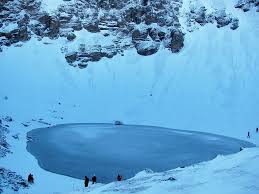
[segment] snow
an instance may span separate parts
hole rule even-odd
[[[134,49],[126,51],[123,56],[116,56],[112,59],[104,59],[97,63],[90,63],[86,69],[82,70],[68,66],[59,46],[64,44],[64,39],[39,41],[34,39],[26,43],[20,48],[12,46],[0,53],[0,118],[9,115],[13,117],[14,122],[9,123],[11,132],[8,140],[12,146],[13,153],[0,160],[0,165],[17,172],[25,177],[31,172],[34,174],[36,184],[25,192],[29,194],[68,193],[82,189],[82,181],[44,171],[39,166],[35,158],[26,151],[26,133],[32,129],[47,126],[37,121],[41,118],[49,124],[111,122],[118,120],[128,124],[150,125],[207,132],[248,140],[258,145],[258,138],[254,131],[258,127],[259,103],[259,92],[258,88],[259,78],[258,46],[259,20],[258,13],[252,11],[246,12],[233,8],[234,0],[224,0],[219,6],[226,6],[226,12],[230,12],[240,20],[240,26],[237,30],[233,31],[226,27],[218,29],[213,25],[207,25],[192,33],[186,33],[185,47],[180,53],[174,54],[166,50],[161,50],[154,55],[147,57],[139,56]],[[106,193],[113,193],[116,188],[118,192],[167,193],[199,193],[206,192],[215,193],[258,194],[258,165],[258,148],[245,150],[236,155],[220,157],[212,161],[183,169],[172,170],[172,176],[178,178],[176,182],[156,182],[156,174],[152,174],[146,184],[143,177],[131,184],[130,182],[91,186],[90,191],[94,188],[93,193],[107,190]],[[55,10],[61,1],[43,1],[48,11]],[[218,6],[221,1],[209,0],[205,4]],[[20,140],[15,140],[10,136],[20,132]],[[246,139],[247,131],[251,131],[251,139]],[[20,123],[28,122],[30,126],[26,128]],[[83,41],[94,41],[85,37]],[[188,5],[189,1],[185,0],[183,5]],[[8,96],[8,100],[3,100],[4,96]],[[51,44],[42,44],[46,41]]]
[[[142,172],[138,174],[133,178],[125,181],[111,183],[106,185],[88,189],[88,192],[83,192],[83,190],[64,194],[81,194],[85,193],[94,194],[100,193],[107,194],[130,193],[153,194],[161,193],[166,194],[185,194],[189,193],[194,194],[208,194],[206,193],[217,194],[219,193],[226,194],[234,193],[239,194],[258,194],[259,188],[257,181],[259,176],[254,169],[258,169],[259,153],[259,148],[251,148],[253,149],[248,149],[233,155],[225,156],[219,156],[215,159],[211,161],[188,167],[182,169],[179,168],[161,173],[148,173]],[[171,177],[176,178],[176,181],[167,180]]]
[[[7,33],[12,31],[13,30],[17,29],[18,28],[18,24],[16,23],[9,23],[9,24],[0,28],[2,32],[3,32]]]
[[[49,12],[49,13],[54,11],[58,9],[59,6],[67,2],[63,0],[43,0],[41,1],[42,3],[42,7],[45,11]]]

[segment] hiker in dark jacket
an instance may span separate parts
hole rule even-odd
[[[89,178],[86,176],[85,175],[85,180],[84,181],[85,187],[88,187],[89,182]]]
[[[258,128],[256,128],[256,132],[258,133]]]
[[[97,179],[95,175],[92,177],[92,184],[95,184],[97,181]]]
[[[118,174],[117,179],[117,181],[122,181],[122,176]]]
[[[34,183],[34,179],[32,174],[30,173],[28,176],[28,182],[30,183]]]
[[[250,138],[250,132],[248,132],[247,138]]]

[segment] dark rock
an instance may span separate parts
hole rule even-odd
[[[204,7],[200,7],[196,13],[195,21],[198,23],[203,26],[204,25],[207,23],[206,12],[206,8],[203,6]]]
[[[149,25],[153,23],[157,23],[158,19],[156,15],[157,14],[155,14],[151,12],[150,13],[146,13],[144,16],[144,18],[145,24]]]
[[[91,23],[85,24],[83,24],[83,27],[88,31],[94,33],[100,32],[99,23],[100,22],[96,21]]]
[[[149,31],[149,36],[153,39],[151,40],[158,41],[162,41],[165,37],[166,33],[155,28],[151,28]]]
[[[47,29],[50,25],[51,17],[52,16],[50,16],[46,13],[45,13],[41,16],[40,16],[38,20],[40,21],[38,22],[40,22],[46,26]]]
[[[19,27],[26,26],[29,24],[30,20],[29,16],[26,14],[25,14],[23,18],[19,21],[17,23]]]
[[[250,10],[250,5],[249,4],[245,4],[242,8],[243,11],[246,12]]]
[[[25,127],[28,127],[29,125],[24,123],[20,123]]]
[[[66,56],[65,57],[67,62],[70,63],[74,63],[77,59],[77,52],[74,52],[66,54]]]
[[[89,65],[86,63],[79,63],[78,66],[80,69],[83,69],[87,67]]]
[[[175,181],[176,179],[172,177],[170,177],[166,180],[171,181]]]
[[[239,19],[236,18],[232,20],[230,28],[233,30],[237,29],[239,26]]]
[[[19,140],[19,134],[14,134],[16,135],[12,135],[13,138],[17,140]]]
[[[132,36],[132,40],[133,42],[142,41],[146,40],[148,35],[148,30],[146,29],[138,30],[140,29],[135,29],[134,31],[133,29]]]
[[[3,186],[5,187],[0,189],[6,189],[12,193],[19,191],[20,189],[24,189],[29,187],[29,186],[26,180],[21,176],[16,174],[16,173],[6,169],[2,168],[0,168],[0,178],[1,182],[0,187]],[[11,192],[12,191],[14,192]]]
[[[71,41],[75,39],[76,37],[77,36],[73,33],[71,33],[67,35],[67,40]]]
[[[60,28],[60,22],[58,17],[54,16],[50,16],[46,13],[44,13],[38,20],[44,25],[45,29],[42,30],[44,30],[48,29],[47,37],[48,35],[50,38],[54,38],[58,37],[59,32]],[[43,34],[41,33],[36,33],[39,34]],[[39,31],[39,28],[38,29]]]
[[[147,56],[155,54],[159,49],[160,45],[160,43],[159,42],[151,41],[140,41],[135,44],[135,47],[137,51],[137,53],[143,56]]]
[[[257,0],[239,0],[235,6],[235,8],[237,8],[241,9],[245,12],[249,11],[250,9],[254,7],[259,6],[259,1]],[[257,9],[258,11],[258,8]]]
[[[13,121],[12,117],[8,116],[6,116],[3,120],[7,122],[12,122]]]
[[[162,42],[162,39],[163,41],[166,35],[166,33],[161,31],[159,32],[158,33],[159,38]]]
[[[82,24],[80,21],[76,21],[74,22],[73,22],[71,27],[74,29],[72,30],[79,31],[83,29]]]
[[[171,51],[174,53],[178,52],[183,48],[184,44],[184,35],[181,31],[177,30],[173,30],[171,33],[171,45],[170,43]]]
[[[48,34],[50,37],[51,38],[55,38],[57,37],[59,33],[60,23],[59,19],[55,17],[51,17],[49,25],[49,30]]]
[[[217,26],[218,28],[223,27],[231,23],[232,19],[232,18],[225,14],[227,13],[223,10],[222,11],[218,11],[216,14],[215,19],[217,23]]]

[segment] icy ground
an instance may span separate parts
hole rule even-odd
[[[255,11],[245,12],[234,8],[236,0],[199,0],[208,7],[225,7],[227,11],[238,17],[240,21],[240,27],[233,32],[228,28],[218,29],[213,25],[208,24],[199,30],[191,34],[187,33],[186,38],[188,43],[178,55],[162,49],[157,53],[149,57],[142,57],[136,54],[136,50],[129,50],[122,56],[116,56],[112,59],[105,59],[82,70],[76,69],[67,65],[63,55],[60,50],[60,46],[66,39],[52,40],[44,38],[41,42],[34,39],[26,43],[21,47],[12,46],[0,54],[0,119],[10,116],[14,118],[12,122],[3,121],[3,125],[8,125],[10,132],[7,140],[11,147],[12,154],[0,159],[0,166],[9,169],[26,178],[29,172],[34,173],[35,183],[29,190],[20,190],[19,193],[38,194],[69,193],[76,190],[81,190],[83,186],[82,181],[51,173],[41,169],[34,158],[26,150],[26,133],[35,128],[64,123],[101,122],[111,122],[119,120],[129,124],[135,124],[159,126],[182,129],[187,129],[214,133],[247,140],[247,132],[251,131],[251,142],[258,144],[259,140],[258,134],[253,131],[258,127],[259,103],[259,63],[258,59],[259,41],[259,16]],[[138,191],[135,187],[146,185],[153,189],[154,193],[194,193],[201,194],[205,193],[242,194],[258,194],[258,148],[252,148],[234,155],[218,158],[210,162],[180,170],[180,174],[172,173],[178,181],[172,182],[147,181],[144,185],[144,178],[129,185],[122,183],[122,192]],[[97,193],[102,190],[109,189],[107,193],[115,192],[118,183],[113,183],[93,192]],[[138,190],[144,193],[152,193],[148,190]],[[3,194],[13,194],[13,191],[7,191]],[[184,1],[184,7],[190,1]],[[19,139],[15,138],[17,134]]]
[[[116,182],[101,186],[97,185],[86,190],[82,189],[81,190],[63,194],[81,194],[85,193],[94,194],[128,194],[132,193],[151,194],[156,194],[160,193],[165,194],[219,194],[258,194],[259,190],[258,180],[259,176],[258,170],[259,154],[259,148],[252,148],[243,151],[237,154],[226,156],[219,156],[215,159],[211,161],[188,167],[183,169],[179,168],[161,173],[150,173],[142,172],[138,174],[132,179],[121,182]],[[172,180],[172,177],[177,180]]]
[[[113,182],[116,178],[117,174],[123,174],[123,178],[130,178],[139,172],[146,169],[151,169],[156,172],[160,172],[183,166],[187,166],[215,158],[219,154],[229,154],[239,152],[241,147],[253,147],[253,144],[239,140],[211,134],[194,132],[147,126],[124,125],[104,124],[68,124],[66,125],[58,125],[53,127],[36,129],[31,131],[27,135],[29,139],[27,150],[35,156],[39,162],[40,166],[48,171],[81,179],[86,175],[90,177],[95,174],[98,178],[98,182],[105,183]]]

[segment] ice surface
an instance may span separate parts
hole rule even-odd
[[[96,174],[100,182],[110,182],[114,181],[117,174],[121,174],[126,178],[132,177],[137,173],[145,169],[151,169],[159,172],[208,160],[215,158],[219,154],[228,154],[238,152],[241,147],[251,147],[253,144],[239,140],[210,134],[195,132],[188,132],[163,128],[155,127],[122,125],[118,126],[111,124],[70,124],[66,125],[59,125],[49,128],[42,128],[30,131],[27,136],[32,140],[28,142],[27,148],[38,160],[41,167],[49,171],[82,179],[85,175],[90,176]]]

